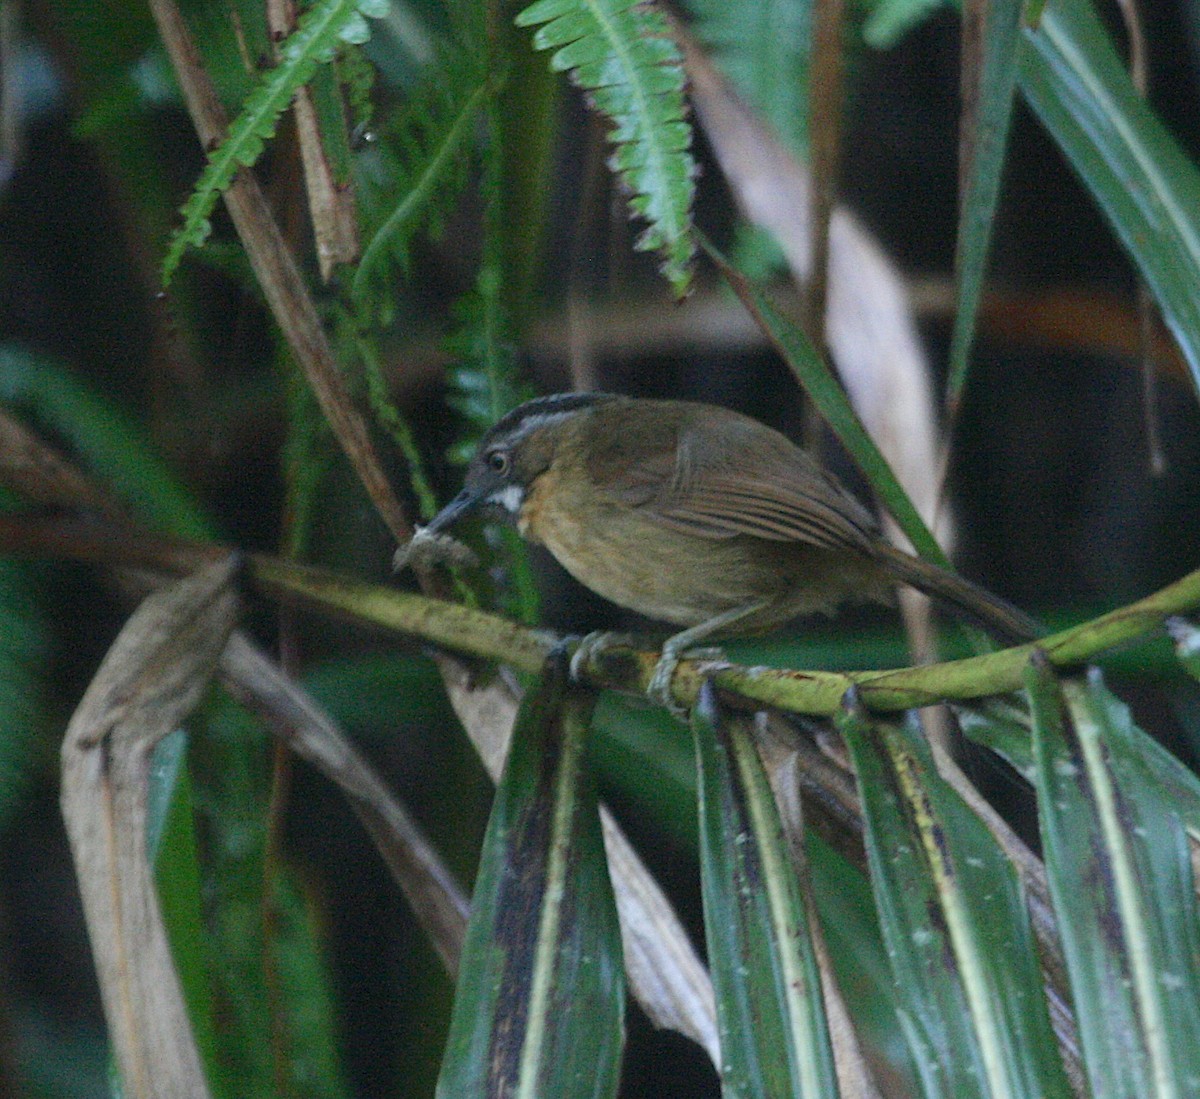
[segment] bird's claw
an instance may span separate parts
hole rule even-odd
[[[689,719],[690,710],[676,701],[672,691],[672,683],[680,661],[684,659],[718,663],[725,659],[724,652],[718,647],[673,646],[669,639],[663,646],[660,658],[656,665],[646,689],[646,695],[652,702],[665,708],[674,716],[685,722]],[[636,645],[636,639],[628,635],[606,631],[595,631],[586,635],[579,641],[570,658],[569,668],[572,679],[578,682],[585,677],[589,663],[606,648]]]
[[[686,722],[690,713],[689,709],[675,701],[672,691],[672,682],[680,661],[680,656],[665,646],[662,654],[654,670],[646,690],[647,697],[652,701],[664,707],[675,717]]]
[[[673,646],[669,640],[663,647],[661,656],[652,674],[646,693],[651,700],[667,709],[673,716],[685,722],[690,721],[690,708],[677,702],[672,690],[673,679],[681,660],[697,661],[709,663],[724,662],[726,658],[723,650],[718,647]]]
[[[572,679],[577,682],[585,677],[586,670],[592,659],[606,649],[621,646],[633,646],[634,640],[630,635],[602,630],[590,632],[580,639],[570,658],[569,669]]]

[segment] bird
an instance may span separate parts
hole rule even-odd
[[[468,466],[461,492],[435,516],[421,534],[439,537],[466,515],[482,510],[508,518],[527,541],[542,545],[582,584],[614,604],[678,629],[665,642],[647,694],[676,711],[670,684],[679,660],[703,640],[771,632],[797,617],[832,611],[847,602],[893,602],[897,582],[914,587],[1008,642],[1026,642],[1041,633],[1034,620],[981,587],[889,543],[872,513],[806,451],[761,421],[723,407],[680,399],[650,399],[587,391],[538,397],[511,410],[486,432]],[[613,635],[589,634],[577,656]]]

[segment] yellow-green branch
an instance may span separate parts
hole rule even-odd
[[[783,670],[683,660],[672,685],[677,701],[690,706],[704,678],[712,676],[719,687],[745,699],[797,713],[825,716],[836,712],[848,687],[857,686],[862,702],[872,710],[896,712],[945,700],[964,700],[1018,690],[1035,644],[1030,644],[976,657],[931,665],[885,670],[839,672]],[[498,660],[524,671],[537,672],[556,639],[549,633],[527,628],[493,614],[357,581],[331,572],[292,565],[257,556],[248,563],[251,576],[263,590],[380,628],[407,634],[457,652]],[[1199,569],[1146,598],[1035,643],[1054,667],[1082,665],[1105,651],[1158,628],[1165,619],[1200,607],[1200,573]],[[596,654],[582,671],[598,685],[643,694],[658,659],[658,653],[619,646]]]

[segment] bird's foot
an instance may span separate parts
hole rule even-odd
[[[571,656],[569,666],[571,677],[576,681],[581,681],[591,660],[607,649],[618,647],[634,647],[637,641],[632,635],[610,631],[599,630],[588,633],[580,640]]]
[[[664,707],[680,720],[688,721],[689,709],[676,701],[672,692],[672,682],[680,661],[684,659],[709,662],[725,661],[724,651],[718,647],[698,647],[689,645],[685,636],[682,644],[672,644],[677,638],[670,638],[663,644],[660,659],[656,665],[646,690],[647,697],[656,704]],[[647,639],[627,634],[608,631],[595,631],[584,636],[578,643],[570,658],[569,668],[572,679],[579,681],[585,677],[590,663],[606,649],[622,647],[636,647],[647,644]]]
[[[675,673],[681,660],[712,662],[722,662],[726,659],[723,650],[718,647],[696,647],[685,644],[681,646],[672,644],[673,639],[669,639],[663,646],[661,657],[652,674],[646,693],[652,701],[664,707],[676,717],[685,722],[690,719],[690,709],[677,702],[671,689]]]
[[[675,701],[672,691],[672,682],[681,657],[664,646],[662,654],[653,672],[646,691],[647,696],[654,702],[664,707],[676,717],[686,722],[689,715],[689,710]]]

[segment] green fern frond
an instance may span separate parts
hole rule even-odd
[[[456,441],[447,454],[451,461],[466,464],[484,434],[503,414],[534,395],[522,373],[514,344],[508,337],[510,323],[503,306],[498,265],[484,261],[474,288],[457,301],[452,309],[459,329],[446,341],[446,347],[457,361],[447,372],[447,403],[463,417]],[[526,546],[512,528],[495,527],[487,535],[493,542],[493,557],[502,564],[492,574],[500,578],[494,596],[497,609],[529,625],[538,621],[538,589],[531,569]]]
[[[356,135],[366,134],[373,119],[374,105],[372,94],[377,71],[360,47],[339,52],[335,61],[335,66],[338,83],[344,90],[351,128]]]
[[[380,283],[390,269],[389,260],[405,268],[413,237],[420,227],[436,237],[448,207],[466,183],[474,125],[490,87],[482,66],[447,56],[431,69],[427,82],[408,105],[404,115],[393,131],[381,133],[371,156],[361,158],[361,192],[368,215],[378,225],[366,246],[353,281],[353,296],[360,305],[365,304],[369,291]]]
[[[465,465],[486,431],[505,413],[533,395],[532,389],[520,373],[514,347],[502,334],[498,289],[493,287],[486,270],[481,272],[477,285],[455,303],[453,309],[456,331],[444,343],[455,362],[447,371],[447,403],[458,412],[464,421],[458,438],[449,455],[452,461]]]
[[[266,141],[273,137],[280,117],[298,89],[312,78],[319,65],[331,62],[340,43],[362,44],[371,33],[365,17],[378,18],[386,14],[389,0],[319,0],[301,16],[295,30],[280,47],[281,63],[269,71],[248,97],[225,139],[209,155],[209,161],[187,203],[182,207],[183,224],[172,237],[162,267],[162,282],[167,286],[188,246],[201,246],[211,232],[210,216],[221,194],[227,189],[239,167],[251,167],[261,155]]]
[[[694,191],[695,164],[691,154],[691,127],[685,116],[683,62],[660,11],[642,0],[539,0],[517,15],[518,26],[541,25],[532,40],[537,49],[555,49],[550,65],[557,71],[566,71],[589,95],[593,106],[615,123],[608,140],[616,147],[609,164],[631,190],[630,209],[649,224],[635,245],[640,250],[658,250],[662,255],[664,273],[680,297],[688,291],[695,248],[690,214]]]

